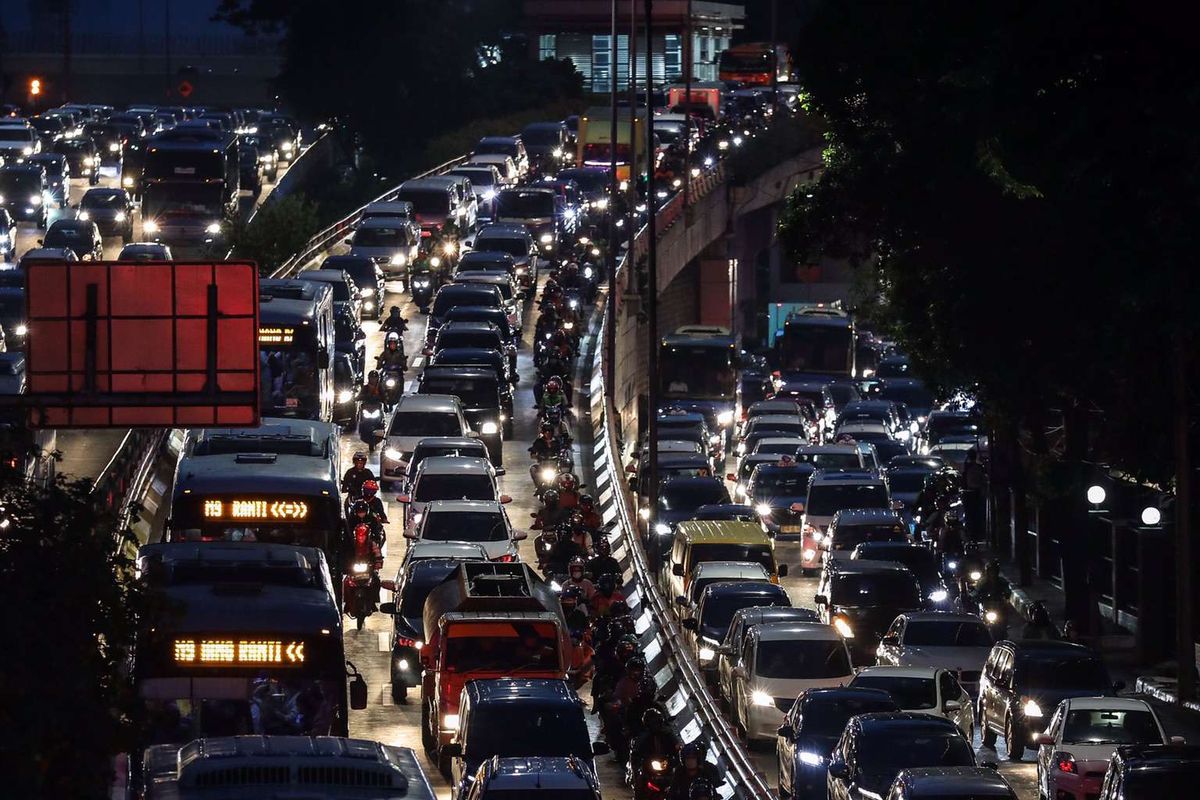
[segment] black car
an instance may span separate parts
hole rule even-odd
[[[654,534],[661,552],[665,555],[672,545],[675,527],[681,522],[691,519],[697,509],[706,505],[724,505],[732,502],[724,483],[715,477],[676,477],[660,484]]]
[[[67,131],[67,126],[63,119],[53,116],[38,115],[28,119],[29,123],[36,131],[44,151],[50,151],[54,143],[64,137]]]
[[[452,559],[423,559],[403,563],[396,577],[395,602],[387,606],[384,613],[391,612],[393,621],[392,654],[390,669],[393,701],[402,703],[406,702],[408,688],[420,685],[422,671],[420,653],[426,639],[423,620],[424,603],[431,591],[457,569],[460,562]]]
[[[247,144],[243,141],[239,144],[238,151],[239,183],[241,188],[250,191],[252,196],[257,197],[261,194],[264,181],[264,172],[263,167],[259,160],[259,150],[252,145]]]
[[[384,274],[380,268],[371,258],[363,256],[338,255],[327,257],[321,264],[320,271],[339,270],[347,274],[354,285],[358,289],[363,318],[380,319],[383,313],[385,282]]]
[[[356,372],[357,378],[362,381],[365,368],[365,345],[366,335],[349,306],[343,302],[334,303],[335,308],[334,319],[335,349],[337,353],[344,353],[350,356]]]
[[[878,644],[898,614],[924,609],[920,584],[911,571],[898,563],[862,560],[830,560],[822,572],[814,599],[823,622],[833,625],[846,639],[856,665],[872,664]]]
[[[44,169],[48,193],[60,207],[66,207],[70,202],[70,169],[66,157],[58,153],[48,152],[44,152],[28,157],[27,163],[40,166]]]
[[[124,242],[129,242],[133,237],[133,224],[134,206],[129,194],[122,188],[94,188],[87,191],[80,200],[78,219],[82,221],[90,220],[96,224],[102,235],[113,236],[121,236]]]
[[[103,244],[101,235],[96,223],[88,219],[59,219],[52,224],[39,244],[46,248],[68,248],[81,260],[103,260]]]
[[[511,435],[511,415],[505,413],[502,403],[500,387],[504,384],[491,368],[471,366],[433,366],[425,367],[420,377],[417,392],[421,394],[454,395],[459,398],[464,415],[471,426],[487,446],[492,461],[498,468],[503,462],[503,440],[506,435]]]
[[[27,311],[24,288],[16,287],[0,287],[0,329],[3,333],[3,340],[9,349],[19,349],[23,347],[28,330],[26,326]]]
[[[498,287],[489,285],[477,284],[447,284],[438,290],[429,311],[428,328],[430,340],[437,330],[446,320],[446,315],[449,310],[457,306],[482,306],[504,310],[503,295]]]
[[[1031,737],[1042,731],[1061,700],[1078,697],[1114,696],[1125,684],[1112,681],[1098,653],[1082,645],[1052,640],[1005,640],[997,643],[990,652],[982,673],[976,717],[984,746],[993,747],[999,734],[1005,736],[1006,752],[1010,760],[1020,760],[1026,748],[1034,747]]]
[[[445,348],[438,351],[429,358],[428,366],[461,366],[484,367],[492,371],[498,378],[502,408],[506,416],[505,423],[505,436],[509,438],[512,434],[513,400],[512,385],[516,377],[510,373],[508,361],[504,354],[493,349],[477,348]]]
[[[445,316],[445,322],[486,322],[492,324],[499,330],[507,346],[517,347],[518,335],[509,322],[507,313],[502,307],[498,308],[479,306],[457,306],[450,309]]]
[[[1169,745],[1127,745],[1118,747],[1109,765],[1098,800],[1157,800],[1161,798],[1180,798],[1192,796],[1200,779],[1200,745],[1173,744]]]
[[[953,721],[927,714],[902,712],[878,712],[851,717],[834,750],[827,771],[828,800],[872,800],[885,796],[896,777],[902,770],[917,767],[973,767],[978,765],[971,745]]]
[[[527,291],[536,283],[537,273],[537,265],[535,260],[536,244],[528,230],[522,224],[493,223],[483,227],[474,239],[473,248],[478,251],[505,252],[514,258],[517,279]]]
[[[85,137],[63,139],[54,143],[53,151],[66,157],[71,175],[88,178],[89,185],[95,186],[99,183],[100,177],[99,171],[100,167],[99,150],[91,140]]]
[[[34,221],[39,228],[44,228],[49,220],[46,202],[47,188],[44,170],[40,165],[20,164],[0,166],[0,204],[15,220]]]
[[[553,174],[568,154],[568,133],[565,125],[560,121],[553,122],[537,122],[527,125],[522,131],[521,137],[529,157],[539,171]]]
[[[488,322],[456,321],[447,322],[440,327],[427,350],[427,355],[432,355],[440,350],[450,348],[480,348],[498,350],[508,358],[511,371],[516,371],[516,350],[515,345],[507,341],[498,327]]]
[[[336,352],[333,359],[335,399],[333,409],[333,421],[344,426],[348,426],[356,422],[358,410],[358,392],[360,372],[356,369],[351,353]]]
[[[710,677],[714,677],[717,666],[716,653],[727,636],[735,614],[741,609],[755,607],[791,607],[791,602],[787,593],[781,586],[763,581],[726,581],[712,584],[704,588],[697,602],[694,614],[679,623],[686,629],[701,670]],[[781,567],[781,574],[786,574]]]
[[[503,272],[516,281],[516,261],[509,253],[494,251],[473,250],[462,255],[456,267],[455,273],[468,271],[487,272]]]
[[[95,145],[98,151],[99,164],[121,165],[123,155],[125,135],[117,126],[109,122],[94,122],[84,125],[84,133]]]
[[[754,510],[751,506],[731,503],[723,504],[709,504],[698,507],[693,514],[692,519],[697,520],[754,522],[757,518]]]
[[[941,608],[948,608],[949,592],[942,575],[940,557],[930,548],[914,544],[885,541],[870,541],[858,544],[852,552],[851,558],[895,562],[907,567],[917,579],[920,584],[927,608],[934,610]]]
[[[900,711],[895,702],[887,692],[877,689],[837,687],[806,690],[799,695],[779,729],[776,744],[780,797],[796,800],[825,800],[827,793],[827,768],[833,751],[850,718],[862,714]]]
[[[274,182],[278,177],[278,155],[273,144],[262,137],[255,134],[245,134],[240,137],[241,144],[253,151],[253,158],[261,169],[263,176],[267,181]]]
[[[494,757],[483,764],[462,796],[462,800],[514,800],[520,798],[555,800],[601,800],[601,791],[595,775],[580,759],[573,757],[524,757],[506,758]]]
[[[145,262],[160,261],[169,261],[174,258],[168,245],[157,242],[143,242],[124,245],[118,256],[119,261],[141,261]]]

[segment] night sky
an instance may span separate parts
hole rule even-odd
[[[164,27],[166,6],[170,2],[173,34],[193,36],[237,35],[230,25],[209,21],[218,5],[218,0],[70,0],[76,20],[87,20],[83,26],[76,25],[78,30],[102,34],[138,34],[140,9],[141,21],[148,35],[161,35]],[[32,29],[41,24],[56,24],[41,21],[55,17],[64,0],[0,0],[0,24],[10,31],[23,31]]]

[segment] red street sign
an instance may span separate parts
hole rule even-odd
[[[32,425],[53,428],[104,427],[189,427],[255,425],[259,421],[258,272],[253,262],[169,262],[158,264],[110,262],[59,263],[41,260],[26,266],[28,318],[27,393],[37,403],[31,413]]]
[[[182,97],[187,98],[192,94],[193,90],[192,84],[189,81],[185,80],[180,82],[177,88],[178,94]]]

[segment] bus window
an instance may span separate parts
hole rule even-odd
[[[659,363],[662,387],[666,397],[679,397],[732,400],[737,392],[737,373],[734,367],[732,350],[725,346],[715,347],[662,345]]]

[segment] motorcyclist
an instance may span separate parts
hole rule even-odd
[[[598,712],[624,671],[625,663],[637,652],[639,645],[637,637],[631,631],[615,637],[609,637],[599,642],[593,660],[596,667],[592,685],[593,713]]]
[[[1022,629],[1021,639],[1044,639],[1057,640],[1063,638],[1051,619],[1048,611],[1042,601],[1036,601],[1031,607],[1029,613],[1029,620]]]
[[[540,409],[543,413],[551,408],[558,407],[564,418],[570,415],[570,406],[563,388],[563,381],[557,376],[552,376],[543,386]]]
[[[553,425],[546,423],[541,425],[538,438],[533,442],[528,451],[534,462],[530,467],[530,475],[535,485],[539,484],[538,471],[541,467],[542,462],[556,458],[563,446],[561,441],[555,435],[556,431]]]
[[[356,499],[361,497],[364,482],[375,479],[375,475],[367,466],[367,455],[357,450],[352,457],[353,466],[346,470],[341,481],[341,490],[351,498]]]
[[[708,781],[713,788],[723,782],[715,766],[707,761],[705,748],[693,741],[682,748],[680,761],[672,777],[667,796],[669,800],[690,800],[693,785],[701,781]]]
[[[564,585],[564,591],[568,588],[577,588],[580,592],[584,602],[590,604],[592,599],[596,592],[596,586],[586,575],[586,559],[581,555],[576,555],[568,561],[567,579]]]
[[[556,530],[559,524],[567,519],[569,512],[560,506],[560,499],[558,491],[554,489],[548,489],[543,493],[542,498],[543,507],[536,513],[531,529],[536,530]]]
[[[377,370],[371,370],[368,374],[366,383],[359,388],[358,396],[358,400],[363,403],[384,403],[383,390],[380,374]]]
[[[556,480],[556,487],[559,497],[559,505],[563,508],[573,510],[578,507],[580,498],[579,485],[579,481],[573,473],[567,472],[559,474]]]
[[[382,545],[386,540],[386,534],[383,528],[382,521],[373,514],[369,503],[364,498],[352,502],[349,524],[355,526],[362,524],[367,525],[374,539]]]
[[[620,564],[611,554],[612,550],[611,544],[605,535],[600,533],[593,536],[593,556],[588,560],[587,570],[590,575],[598,581],[601,576],[608,574],[620,575],[622,571]]]
[[[577,511],[581,515],[583,526],[593,533],[593,538],[600,538],[595,535],[603,525],[603,520],[600,514],[596,511],[594,498],[589,493],[580,493],[578,500]]]
[[[585,597],[583,589],[578,585],[568,582],[562,589],[559,596],[559,601],[570,632],[573,638],[580,636],[588,624],[588,614],[585,607]]]
[[[673,765],[677,762],[682,748],[682,742],[661,710],[655,706],[645,710],[642,717],[642,731],[630,745],[630,760],[635,770],[640,770],[646,761],[657,756]]]
[[[382,524],[386,524],[390,521],[387,516],[383,502],[378,496],[379,488],[379,484],[373,477],[363,482],[361,489],[361,497],[368,505],[370,514]]]
[[[982,576],[973,588],[972,593],[977,602],[982,603],[989,601],[1003,602],[1008,600],[1011,590],[1009,583],[1000,573],[999,562],[993,557],[985,563]]]
[[[399,306],[392,305],[389,311],[389,315],[380,323],[380,328],[385,334],[393,332],[399,336],[404,334],[407,330],[407,320],[401,316],[401,312]]]
[[[585,625],[578,633],[572,631],[572,661],[569,673],[573,687],[577,690],[594,677],[595,672],[593,638],[591,629]]]
[[[548,560],[547,568],[551,574],[564,574],[569,573],[571,564],[574,559],[583,557],[587,554],[573,540],[569,523],[560,522],[555,530],[557,535],[557,541]]]
[[[389,332],[385,338],[384,350],[377,358],[377,365],[380,370],[385,372],[392,371],[403,373],[407,368],[407,362],[400,335],[394,332]]]
[[[365,524],[357,524],[354,530],[354,540],[355,544],[354,561],[365,558],[372,573],[372,585],[374,601],[378,605],[380,584],[379,572],[382,570],[384,562],[381,548],[379,544],[370,534],[370,527]]]
[[[595,591],[589,601],[589,609],[593,616],[603,616],[609,613],[614,603],[619,601],[624,602],[625,598],[619,587],[618,575],[610,572],[597,577],[595,584]]]
[[[639,722],[646,708],[653,703],[646,703],[647,693],[652,700],[655,691],[653,682],[646,674],[646,659],[640,655],[633,655],[626,661],[624,674],[618,679],[606,704],[602,715],[605,736],[619,763],[628,761],[628,736],[626,728],[626,721],[632,718]]]

